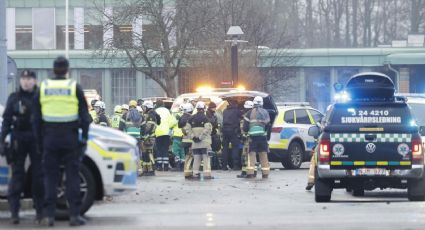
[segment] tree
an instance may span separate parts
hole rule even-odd
[[[176,79],[180,71],[184,66],[184,61],[190,54],[190,47],[196,34],[202,32],[205,27],[214,16],[208,10],[208,2],[193,0],[186,0],[176,1],[174,5],[168,1],[162,0],[137,0],[139,1],[121,2],[119,7],[114,8],[113,14],[107,12],[102,6],[94,2],[95,7],[101,16],[99,20],[103,21],[105,28],[114,28],[124,24],[130,24],[142,18],[151,22],[152,36],[150,39],[144,35],[142,31],[132,31],[132,33],[115,33],[113,37],[105,41],[104,47],[96,52],[96,55],[102,55],[106,60],[119,55],[125,55],[127,64],[133,69],[143,73],[149,78],[155,81],[165,92],[167,96],[174,97],[177,95]]]

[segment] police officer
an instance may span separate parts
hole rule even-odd
[[[156,104],[157,108],[155,110],[161,118],[161,124],[156,128],[155,132],[156,140],[156,144],[155,142],[157,153],[156,162],[158,171],[168,171],[169,167],[169,160],[168,153],[171,142],[170,136],[171,132],[171,128],[175,125],[176,122],[174,117],[173,117],[168,109],[164,107],[164,104],[162,100],[158,100]]]
[[[43,166],[44,172],[45,200],[42,225],[53,226],[54,224],[55,211],[57,196],[57,188],[60,176],[60,167],[63,163],[66,181],[65,183],[67,202],[69,207],[70,225],[75,226],[84,225],[85,221],[80,215],[81,198],[79,170],[81,165],[82,155],[85,151],[87,145],[88,133],[90,122],[90,116],[88,112],[88,107],[81,86],[74,81],[66,77],[69,67],[69,61],[64,57],[59,57],[54,60],[54,70],[55,77],[42,82],[35,96],[34,103],[34,128],[39,145],[43,153]],[[81,139],[79,139],[79,130],[81,127]]]
[[[114,114],[111,120],[111,127],[115,129],[117,129],[123,131],[125,130],[125,121],[122,117],[122,107],[120,105],[116,105],[114,109]]]
[[[238,107],[237,102],[233,99],[228,100],[229,104],[227,108],[223,112],[223,123],[222,132],[223,144],[222,159],[223,157],[222,164],[222,169],[227,171],[228,167],[228,161],[231,156],[232,162],[233,170],[241,170],[240,161],[239,151],[240,141],[239,137],[240,135],[240,123],[242,116],[241,112]],[[229,144],[233,145],[232,146],[232,153],[229,152]]]
[[[192,150],[194,159],[193,164],[193,175],[192,179],[200,179],[201,177],[199,172],[202,161],[203,163],[203,173],[204,179],[214,179],[211,175],[211,171],[210,160],[208,154],[208,150],[211,144],[211,138],[212,126],[205,114],[205,102],[199,101],[196,105],[197,113],[191,117],[185,127],[186,131],[192,139],[193,143],[192,146]]]
[[[248,133],[250,139],[248,159],[247,166],[247,178],[255,178],[254,173],[256,161],[256,154],[258,153],[260,160],[262,175],[264,179],[268,178],[270,170],[270,166],[267,154],[268,150],[267,133],[267,129],[270,124],[270,118],[268,112],[262,108],[263,104],[263,98],[259,96],[256,96],[253,101],[255,107],[244,115],[244,121],[243,130]]]
[[[218,117],[216,113],[216,111],[217,105],[213,102],[208,103],[208,108],[206,112],[206,116],[212,126],[211,141],[211,152],[212,150],[211,159],[211,165],[214,165],[215,169],[219,167],[219,161],[217,157],[217,153],[221,150],[221,140],[220,136],[219,131],[220,126]]]
[[[11,154],[10,164],[12,171],[12,176],[9,185],[8,198],[11,215],[11,223],[15,224],[19,224],[19,220],[20,198],[25,188],[26,183],[25,160],[29,154],[32,168],[32,178],[31,182],[34,207],[36,211],[36,222],[40,221],[42,217],[43,193],[43,180],[41,166],[41,154],[38,150],[32,129],[31,121],[32,115],[32,109],[35,91],[37,90],[36,81],[36,74],[32,71],[26,70],[21,73],[20,80],[20,88],[9,96],[3,116],[3,120],[0,140],[3,146],[7,135],[11,134],[13,150]]]
[[[246,132],[243,130],[243,126],[244,120],[241,120],[241,127],[242,135],[241,133],[243,145],[241,160],[242,160],[242,171],[240,175],[237,175],[238,178],[245,178],[247,175],[247,166],[249,150],[249,139],[248,132]],[[252,108],[253,110],[254,105],[252,101],[246,101],[244,104],[245,114],[249,112]],[[256,167],[254,170],[254,176],[256,173]]]
[[[96,112],[96,118],[94,119],[94,123],[102,126],[109,127],[110,127],[110,125],[109,118],[106,116],[105,111],[105,103],[102,101],[97,101],[95,104],[94,108]]]
[[[142,176],[155,176],[154,167],[154,163],[155,163],[153,150],[155,141],[155,131],[157,127],[161,123],[161,119],[159,115],[155,111],[153,102],[149,100],[143,102],[143,107],[145,112],[144,115],[144,120],[141,126],[141,132],[142,138],[141,136],[142,146]]]
[[[184,168],[184,175],[186,179],[188,179],[192,178],[193,174],[193,170],[192,166],[193,160],[192,147],[191,149],[192,144],[192,140],[188,133],[186,132],[185,127],[187,123],[191,117],[193,112],[193,105],[189,102],[182,104],[183,114],[178,121],[178,127],[183,130],[181,131],[183,132],[182,145],[185,153]]]

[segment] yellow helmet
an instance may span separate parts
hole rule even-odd
[[[116,105],[114,108],[114,112],[117,113],[122,113],[122,107],[120,105]]]
[[[129,106],[132,107],[136,108],[137,106],[137,101],[133,100],[132,99],[129,103]]]

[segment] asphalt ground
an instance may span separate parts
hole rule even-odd
[[[425,229],[425,202],[408,202],[406,190],[390,190],[366,192],[364,197],[354,197],[343,190],[334,190],[331,203],[314,203],[314,191],[305,191],[308,163],[304,163],[302,169],[296,170],[283,170],[279,164],[275,164],[269,179],[263,180],[260,176],[255,179],[236,179],[238,172],[230,171],[213,171],[214,180],[206,181],[186,181],[181,173],[175,172],[160,172],[154,177],[141,177],[138,183],[139,189],[127,195],[104,200],[95,204],[86,215],[89,223],[80,229],[185,229],[330,229]],[[22,213],[22,219],[20,226],[13,226],[8,223],[8,212],[0,211],[0,229],[22,229],[41,228],[33,224],[34,212],[26,211]],[[55,228],[69,228],[67,221],[57,221]]]

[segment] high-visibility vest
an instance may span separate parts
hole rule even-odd
[[[117,129],[119,128],[121,120],[122,121],[123,121],[122,117],[123,116],[119,114],[115,114],[112,118],[111,123],[111,127]]]
[[[95,110],[90,110],[90,112],[89,113],[93,121],[97,118],[97,114]]]
[[[40,102],[41,106],[42,118],[45,122],[49,122],[56,123],[77,121],[79,119],[78,108],[79,102],[76,93],[76,87],[77,83],[75,81],[68,79],[64,79],[62,80],[46,80],[41,83],[40,88]]]

